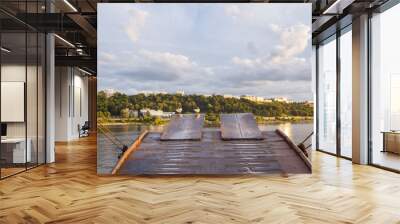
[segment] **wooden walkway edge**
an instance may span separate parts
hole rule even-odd
[[[279,129],[276,129],[276,133],[282,137],[288,144],[300,157],[304,162],[311,171],[312,169],[312,164],[310,160],[301,150],[284,132]]]
[[[125,162],[130,156],[132,153],[138,149],[142,141],[149,132],[150,131],[146,130],[140,134],[136,139],[134,143],[126,150],[122,156],[118,161],[116,165],[112,171],[112,175],[113,175],[117,174],[120,169]]]

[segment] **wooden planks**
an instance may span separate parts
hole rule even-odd
[[[280,135],[287,143],[300,157],[311,170],[312,168],[312,166],[310,158],[308,158],[294,142],[281,130],[279,129],[277,129],[276,132],[279,136]]]
[[[203,136],[201,141],[158,141],[160,133],[150,133],[143,141],[140,147],[125,163],[121,168],[119,174],[124,175],[230,175],[253,174],[261,175],[270,174],[280,174],[309,173],[312,171],[299,156],[287,143],[282,137],[275,132],[263,132],[263,136],[269,140],[235,140],[227,141],[221,140],[219,130],[215,128],[207,128],[203,130]]]
[[[221,114],[221,136],[223,140],[244,140],[242,139],[254,140],[263,139],[262,134],[254,118],[253,114],[249,113],[241,113],[237,114]]]
[[[202,129],[204,121],[204,114],[184,114],[182,115],[174,115],[168,125],[162,133],[160,139],[160,140],[164,141],[179,140],[200,140],[202,135]]]
[[[118,161],[112,172],[113,175],[117,174],[117,173],[121,167],[134,151],[138,149],[141,143],[144,138],[148,133],[148,131],[146,130],[140,134],[132,145],[126,150],[122,156]]]

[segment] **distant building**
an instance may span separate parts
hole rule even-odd
[[[223,95],[224,98],[233,98],[233,95],[227,94]]]
[[[146,96],[150,95],[152,93],[149,91],[141,91],[137,94],[144,94]]]
[[[309,106],[312,107],[314,106],[314,102],[312,101],[305,101],[304,103]]]
[[[140,94],[144,94],[146,96],[161,94],[161,95],[168,94],[167,92],[163,91],[142,91],[138,93]]]
[[[252,96],[244,95],[246,96],[241,96],[241,98],[249,100],[255,102],[269,102],[271,101],[262,97],[256,96]]]
[[[129,110],[129,117],[136,117],[134,118],[139,117],[139,111],[137,110]]]
[[[283,97],[279,97],[277,98],[273,98],[272,100],[276,102],[280,102],[289,103],[293,102],[293,101],[286,99],[288,98]]]
[[[164,112],[161,110],[144,109],[141,109],[140,112],[143,115],[148,115],[152,117],[171,118],[170,117],[174,114],[176,113],[174,112]]]
[[[175,113],[176,112],[163,112],[163,116],[164,118],[168,118],[172,117]]]
[[[184,95],[185,94],[183,90],[179,90],[181,91],[176,91],[176,94],[180,95]]]
[[[106,96],[106,97],[110,97],[116,93],[117,92],[113,89],[109,88],[110,89],[105,89],[104,92]]]
[[[245,95],[240,97],[243,99],[244,99],[252,101],[256,101],[256,97],[255,96],[251,96]]]
[[[265,102],[265,99],[262,97],[256,97],[256,102]]]
[[[228,94],[226,94],[222,96],[227,99],[227,98],[231,98],[240,99],[240,97]]]

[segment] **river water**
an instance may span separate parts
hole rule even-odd
[[[98,135],[97,150],[98,148],[97,157],[97,172],[100,174],[109,174],[116,163],[118,159],[118,150],[115,145],[108,140],[105,136],[100,133]],[[313,123],[309,121],[304,122],[279,122],[268,124],[259,124],[260,130],[265,131],[273,131],[279,129],[286,133],[295,143],[299,143],[313,131]],[[128,145],[132,144],[138,135],[144,130],[157,131],[161,132],[163,127],[161,126],[155,126],[140,124],[127,124],[125,125],[109,125],[107,126],[112,132],[123,144]]]

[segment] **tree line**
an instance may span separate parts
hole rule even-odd
[[[146,108],[156,110],[161,110],[165,112],[173,112],[182,107],[182,113],[193,113],[194,109],[199,108],[202,113],[212,114],[227,113],[237,113],[250,112],[257,116],[271,117],[292,116],[313,116],[313,107],[312,107],[306,103],[298,102],[289,103],[273,101],[274,102],[256,102],[241,98],[226,98],[220,95],[214,95],[210,96],[198,95],[164,94],[151,94],[147,95],[143,94],[128,95],[118,92],[108,97],[104,91],[99,91],[97,97],[97,109],[99,113],[108,116],[119,117],[128,110],[138,110]]]

